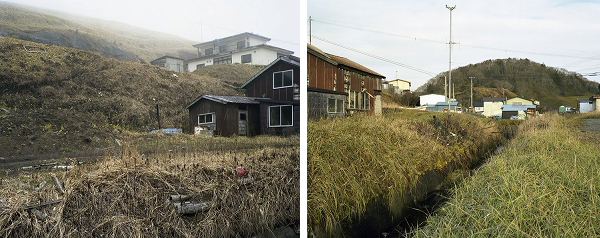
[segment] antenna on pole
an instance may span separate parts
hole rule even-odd
[[[448,85],[449,87],[452,85],[451,80],[451,61],[452,45],[457,43],[452,41],[452,12],[456,7],[456,5],[452,7],[450,7],[447,5],[446,4],[446,8],[450,10],[450,26],[449,45],[449,64],[448,81]],[[451,111],[451,99],[448,100],[449,111]],[[450,98],[450,93],[449,96]]]

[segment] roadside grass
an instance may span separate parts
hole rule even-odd
[[[279,226],[298,225],[300,218],[300,165],[299,146],[280,148],[270,146],[282,140],[292,142],[297,138],[264,138],[262,146],[241,152],[233,150],[214,151],[210,153],[194,152],[183,154],[158,153],[153,157],[144,157],[133,144],[126,141],[119,156],[115,158],[108,157],[98,162],[76,166],[68,171],[60,170],[33,172],[22,172],[15,176],[2,176],[0,188],[0,237],[84,237],[88,236],[119,237],[246,237],[270,231]],[[183,216],[178,214],[168,200],[169,195],[192,194],[192,201],[212,203],[206,212]],[[48,217],[42,218],[25,208],[24,204],[33,205],[62,198],[62,202],[37,208]],[[234,170],[239,165],[243,165],[255,182],[241,185]],[[53,175],[59,179],[66,190],[65,194],[59,193],[54,182]],[[208,138],[203,141],[217,139],[222,142],[232,141],[236,138]],[[46,185],[35,191],[42,181],[46,181]],[[178,140],[191,140],[191,137],[183,137]]]
[[[473,117],[466,115],[424,112],[413,110],[405,110],[400,113],[378,116],[369,116],[359,115],[343,119],[312,121],[308,123],[307,145],[308,181],[308,222],[309,232],[318,230],[330,233],[340,229],[344,223],[348,224],[360,219],[365,213],[367,205],[375,201],[385,201],[394,215],[398,215],[405,208],[406,204],[398,204],[398,201],[411,201],[415,199],[412,195],[418,189],[417,184],[421,176],[432,171],[447,173],[455,170],[468,168],[476,161],[490,152],[501,139],[500,133],[495,133],[498,129],[491,120]]]
[[[506,145],[501,153],[497,154],[453,191],[450,200],[427,220],[427,225],[418,229],[412,234],[416,237],[470,237],[474,236],[497,237],[596,237],[600,235],[600,219],[599,206],[600,172],[598,152],[600,147],[597,143],[590,142],[590,138],[596,136],[589,133],[581,133],[577,119],[554,115],[547,115],[524,122],[520,127],[517,136]],[[595,116],[590,114],[581,117]]]

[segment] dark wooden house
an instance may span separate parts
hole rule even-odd
[[[381,87],[384,76],[357,63],[346,58],[326,53],[317,48],[312,45],[308,45],[307,48],[308,104],[308,114],[310,119],[316,119],[328,117],[342,117],[346,114],[361,113],[365,113],[370,115],[377,114],[381,114],[382,110],[381,99]]]
[[[260,104],[260,134],[291,134],[300,132],[300,108],[299,97],[300,65],[299,58],[291,56],[283,56],[274,61],[241,86],[246,90],[246,96],[255,98]]]
[[[285,56],[277,59],[267,66],[244,84],[242,88],[246,89],[246,96],[228,96],[202,95],[188,106],[189,113],[190,133],[199,134],[208,134],[224,136],[239,135],[278,134],[288,134],[299,133],[300,129],[299,96],[299,87],[300,69],[299,59],[291,56]]]
[[[260,103],[253,98],[240,96],[228,96],[202,95],[187,107],[189,111],[189,117],[191,128],[190,134],[205,134],[225,136],[230,136],[235,134],[240,135],[248,135],[250,136],[259,134],[260,130],[258,126],[259,122],[259,115]]]

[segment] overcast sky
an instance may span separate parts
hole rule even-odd
[[[197,42],[208,41],[244,32],[250,32],[271,38],[268,44],[293,51],[298,57],[300,49],[300,0],[256,0],[252,1],[240,0],[215,1],[182,0],[172,1],[122,0],[0,0],[55,10],[108,20],[112,20],[152,30],[171,34]]]
[[[462,0],[449,1],[427,0],[404,1],[392,0],[371,1],[355,0],[340,1],[334,0],[308,0],[307,15],[314,19],[311,26],[313,35],[342,46],[355,49],[405,65],[416,68],[417,70],[382,61],[312,37],[312,44],[326,52],[348,58],[386,76],[387,80],[398,78],[411,81],[413,90],[427,82],[432,77],[426,73],[435,75],[448,69],[449,54],[448,46],[450,26],[450,11],[446,6],[457,6],[452,12],[452,40],[460,44],[453,45],[452,58],[452,68],[478,63],[488,59],[510,58],[524,58],[553,67],[558,67],[583,74],[587,74],[600,71],[600,1],[517,0],[499,1],[470,1]],[[589,76],[589,80],[600,82],[600,76]]]

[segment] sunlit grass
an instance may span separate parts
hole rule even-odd
[[[599,208],[600,168],[598,162],[599,144],[590,142],[595,135],[580,132],[576,118],[567,118],[555,115],[536,118],[521,125],[519,135],[507,145],[501,153],[493,157],[455,190],[449,202],[434,215],[427,220],[427,226],[423,227],[415,232],[415,236],[452,237],[478,236],[491,237],[555,237],[559,236],[576,237],[596,237],[600,235],[600,217]],[[593,117],[591,114],[582,116]]]

